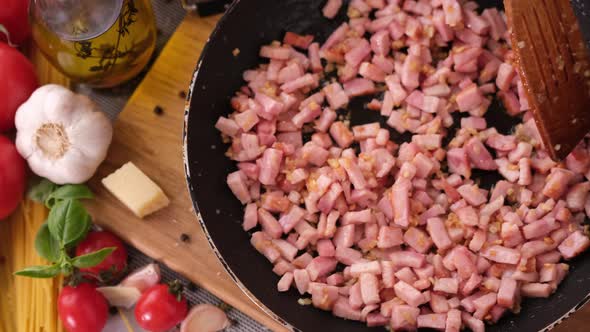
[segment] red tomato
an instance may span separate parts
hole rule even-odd
[[[187,315],[188,309],[187,301],[183,296],[179,301],[174,293],[169,290],[169,286],[165,284],[160,284],[151,287],[142,294],[135,307],[135,317],[138,324],[142,328],[152,332],[164,332],[169,330],[182,322]]]
[[[3,25],[10,35],[10,41],[15,44],[20,45],[30,36],[31,32],[28,19],[28,8],[29,0],[2,0],[2,4],[0,7],[0,25]],[[6,36],[0,32],[0,41],[7,41]]]
[[[65,286],[60,293],[58,299],[58,313],[65,329],[69,332],[101,332],[106,324],[108,316],[108,305],[106,300],[102,294],[97,291],[95,287],[87,283],[84,283],[74,287],[70,286]]]
[[[111,247],[117,247],[102,263],[90,268],[80,269],[82,272],[86,272],[94,275],[98,275],[102,272],[112,272],[116,275],[118,275],[125,270],[128,256],[125,246],[121,240],[110,232],[102,231],[90,232],[87,236],[76,248],[76,256],[92,253],[101,249]]]
[[[3,219],[9,215],[15,210],[22,198],[25,188],[26,173],[25,168],[25,161],[19,154],[14,144],[6,137],[0,135],[0,189],[0,219]]]
[[[38,86],[38,81],[33,66],[26,57],[15,49],[5,44],[0,42],[0,95],[3,99],[0,103],[0,133],[14,128],[14,120],[15,114],[19,106],[26,101]],[[2,9],[2,5],[0,5],[0,12]]]

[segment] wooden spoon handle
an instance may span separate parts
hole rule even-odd
[[[506,0],[505,5],[507,14],[512,31],[511,38],[518,65],[520,75],[528,97],[538,127],[545,146],[554,159],[564,159],[590,129],[590,71],[588,54],[575,16],[568,0]]]

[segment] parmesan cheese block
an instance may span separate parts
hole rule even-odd
[[[115,196],[139,217],[141,218],[165,207],[169,204],[169,200],[160,187],[130,161],[119,169],[102,180],[103,185]]]

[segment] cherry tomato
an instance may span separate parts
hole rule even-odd
[[[28,17],[28,8],[29,0],[2,0],[2,4],[0,7],[0,25],[4,26],[4,27],[10,35],[10,41],[15,44],[20,45],[30,36],[31,32]],[[7,41],[5,34],[0,32],[0,41]]]
[[[14,144],[6,137],[0,135],[0,189],[0,220],[3,219],[12,213],[17,207],[22,198],[25,188],[25,181],[26,175],[24,159],[20,156]]]
[[[84,283],[74,287],[70,286],[65,286],[60,293],[58,299],[58,313],[65,329],[69,332],[101,332],[106,324],[108,316],[108,305],[106,300],[102,294],[97,291],[95,287],[87,283]]]
[[[98,276],[102,272],[111,272],[116,276],[121,274],[126,268],[128,254],[123,242],[116,236],[109,232],[103,231],[99,231],[95,232],[90,232],[87,236],[76,248],[76,256],[92,253],[101,249],[111,247],[116,247],[116,249],[102,262],[94,267],[81,269],[80,270],[87,273]]]
[[[170,286],[163,284],[158,284],[150,288],[144,292],[138,301],[135,308],[135,317],[138,324],[142,328],[152,332],[164,332],[174,327],[178,324],[182,322],[187,315],[188,309],[187,300],[183,297],[179,300],[174,292],[170,290]]]
[[[26,101],[38,86],[37,78],[33,66],[26,57],[15,49],[5,44],[0,42],[0,95],[3,99],[0,103],[0,132],[4,132],[14,128],[14,118],[18,107]]]

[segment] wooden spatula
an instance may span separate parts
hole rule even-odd
[[[565,158],[585,135],[590,131],[590,59],[576,18],[568,0],[505,0],[505,7],[511,32],[511,39],[521,78],[529,99],[535,120],[545,146],[555,160]]]

